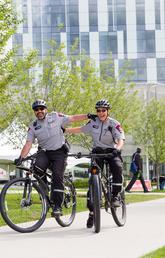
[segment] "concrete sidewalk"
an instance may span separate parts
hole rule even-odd
[[[87,212],[78,213],[75,220],[71,226],[67,228],[63,228],[58,225],[53,218],[47,219],[43,226],[37,231],[32,233],[26,234],[17,233],[8,227],[4,227],[0,228],[0,236],[1,256],[3,252],[4,258],[25,258],[29,257],[33,258],[48,258],[46,257],[69,258],[137,258],[164,245],[165,245],[165,225],[164,221],[165,215],[165,198],[157,200],[127,205],[127,221],[125,227],[118,227],[113,220],[112,216],[108,214],[103,210],[101,219],[102,223],[101,232],[96,234],[93,229],[86,229],[86,221],[88,214]]]

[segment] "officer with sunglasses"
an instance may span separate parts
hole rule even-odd
[[[47,170],[51,163],[52,173],[51,196],[51,200],[54,204],[54,209],[52,215],[57,216],[62,215],[61,206],[63,199],[63,179],[64,171],[66,163],[66,155],[69,150],[67,148],[63,130],[64,127],[71,122],[79,121],[87,119],[92,118],[92,114],[87,114],[74,115],[70,116],[55,112],[48,113],[47,109],[47,105],[45,101],[41,99],[37,99],[32,105],[32,108],[37,119],[31,123],[28,130],[26,142],[22,150],[19,158],[15,160],[15,165],[20,165],[22,161],[22,158],[25,158],[29,152],[36,138],[37,139],[39,148],[45,151],[40,151],[36,159],[35,165],[36,171],[39,175],[42,175],[44,181],[46,182],[46,176],[44,179],[42,171],[43,172]]]
[[[66,128],[66,132],[73,133],[79,133],[84,132],[82,133],[88,134],[92,137],[93,145],[92,152],[97,154],[110,153],[114,153],[113,158],[105,158],[107,159],[113,174],[113,202],[116,207],[120,205],[118,198],[118,194],[122,189],[123,179],[122,172],[123,170],[122,165],[121,150],[124,144],[125,138],[123,129],[118,121],[110,117],[108,112],[111,108],[111,106],[107,100],[102,99],[97,102],[95,106],[97,115],[96,116],[95,121],[91,119],[85,126],[72,128]],[[87,227],[90,228],[93,226],[93,208],[88,198],[89,194],[88,190],[87,199],[87,206],[89,210],[89,216],[87,222]],[[103,166],[103,158],[97,158],[98,165],[102,168]]]

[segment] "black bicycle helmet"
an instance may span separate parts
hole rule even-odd
[[[46,102],[44,100],[40,99],[36,100],[32,105],[32,108],[33,110],[37,108],[38,107],[42,107],[47,108]]]
[[[101,108],[111,109],[111,106],[107,100],[103,99],[101,100],[100,100],[96,103],[95,107],[96,109]]]

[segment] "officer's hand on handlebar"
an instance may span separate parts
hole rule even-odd
[[[121,155],[121,150],[114,149],[113,152],[112,152],[115,157]]]
[[[87,115],[88,119],[92,119],[90,120],[96,121],[96,119],[97,115],[95,114],[88,113]]]
[[[81,158],[82,157],[81,154],[83,153],[79,152],[77,154],[77,158]]]
[[[21,156],[20,157],[14,160],[14,164],[17,166],[20,166],[22,162],[22,160],[23,160]]]

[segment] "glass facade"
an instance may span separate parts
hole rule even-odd
[[[165,82],[164,70],[165,70],[165,0],[34,0],[14,0],[23,18],[23,22],[19,29],[17,34],[13,36],[13,45],[20,45],[18,55],[22,55],[23,49],[30,48],[37,48],[41,57],[45,56],[49,48],[48,40],[56,40],[57,43],[65,43],[68,55],[71,55],[71,46],[78,38],[78,45],[76,51],[77,54],[84,53],[95,59],[98,67],[101,61],[107,58],[108,54],[111,52],[113,57],[116,71],[120,67],[124,60],[130,60],[133,68],[135,72],[134,77],[134,81],[139,82]]]

